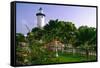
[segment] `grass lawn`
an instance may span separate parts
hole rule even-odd
[[[59,56],[58,57],[48,58],[48,60],[44,62],[40,63],[42,64],[46,64],[55,63],[62,63],[73,62],[77,62],[88,61],[92,61],[96,60],[96,56],[89,56],[88,60],[86,57],[87,56],[83,56],[78,54],[72,55],[74,54],[59,54]]]

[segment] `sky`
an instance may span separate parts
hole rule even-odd
[[[72,6],[56,5],[40,4],[23,3],[16,3],[16,33],[21,33],[25,35],[30,31],[26,28],[25,24],[26,25],[28,26],[30,30],[35,27],[37,27],[37,20],[36,13],[38,13],[38,10],[41,6],[43,10],[43,11],[46,16],[45,17],[45,23],[47,24],[49,20],[53,19],[54,20],[59,19],[57,20],[68,21],[73,22],[78,29],[79,26],[86,25],[90,27],[96,27],[96,8],[94,7],[88,7]]]

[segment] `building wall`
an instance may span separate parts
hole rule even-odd
[[[43,16],[37,16],[37,27],[41,27],[40,28],[44,26],[45,24],[44,19],[45,21],[45,17]]]

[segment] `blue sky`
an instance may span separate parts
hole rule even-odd
[[[73,6],[69,6],[53,5],[41,4],[37,4],[21,3],[17,3],[16,6],[16,32],[18,33],[27,34],[28,31],[25,25],[26,25],[28,26],[30,30],[38,25],[35,24],[37,24],[37,20],[36,13],[37,13],[39,8],[42,7],[43,9],[44,14],[46,15],[45,19],[45,23],[49,23],[47,22],[51,19],[55,19],[53,20],[58,19],[64,21],[68,21],[72,22],[76,25],[77,29],[79,26],[86,25],[90,27],[96,27],[96,8],[92,7],[87,7]]]

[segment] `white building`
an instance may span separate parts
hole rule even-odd
[[[36,12],[37,20],[37,27],[42,28],[45,24],[45,14],[43,12],[42,8],[39,8],[39,12],[37,14]]]

